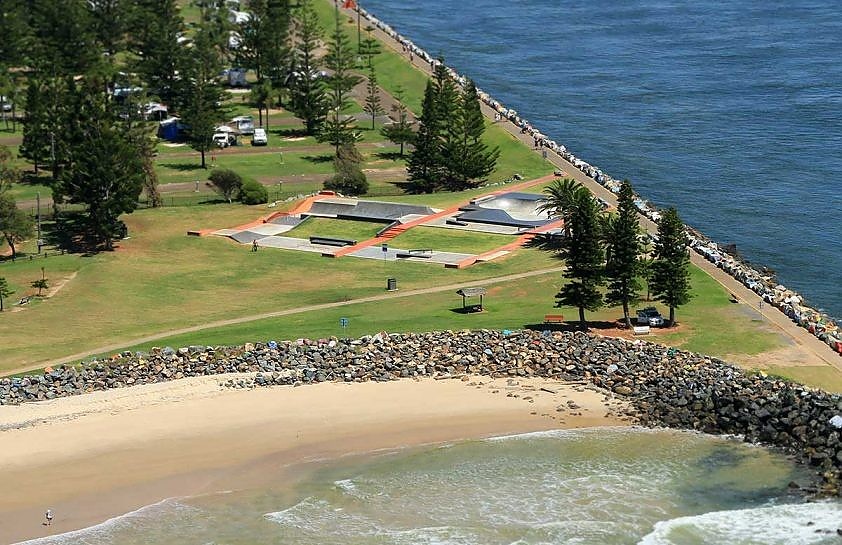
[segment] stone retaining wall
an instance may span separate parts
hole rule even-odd
[[[546,335],[532,331],[504,332],[482,330],[457,332],[448,331],[417,334],[380,334],[353,340],[303,340],[219,348],[199,347],[154,349],[151,354],[124,354],[116,359],[50,369],[39,375],[0,379],[0,405],[16,404],[187,377],[239,372],[257,373],[251,381],[230,381],[229,387],[292,385],[329,381],[387,381],[410,377],[442,377],[466,374],[493,376],[540,376],[568,380],[585,380],[628,400],[635,409],[634,415],[639,424],[697,430],[708,433],[741,435],[748,441],[782,448],[800,461],[814,466],[821,477],[823,492],[839,494],[838,482],[842,472],[842,422],[842,397],[773,378],[747,373],[720,360],[645,342],[594,336],[582,333],[557,333]]]

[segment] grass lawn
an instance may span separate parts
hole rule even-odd
[[[777,375],[806,385],[823,389],[830,392],[842,393],[842,372],[837,369],[826,365],[808,366],[802,366],[768,366],[764,370],[771,375]]]
[[[248,248],[221,237],[187,237],[189,229],[230,227],[251,221],[269,210],[264,207],[220,204],[141,210],[125,217],[132,239],[121,242],[118,250],[89,256],[71,255],[0,263],[0,273],[15,291],[12,300],[35,292],[28,284],[40,277],[40,267],[44,265],[50,285],[64,284],[50,299],[36,300],[22,310],[3,313],[0,331],[0,370],[7,370],[125,339],[222,319],[318,303],[339,301],[383,292],[386,277],[398,277],[402,288],[409,289],[499,276],[521,271],[557,266],[557,260],[533,250],[521,250],[503,260],[459,271],[422,263],[399,262],[386,264],[348,257],[332,260],[304,252],[269,250],[253,253]],[[31,243],[22,246],[23,253],[34,250]],[[61,327],[72,317],[72,327]]]
[[[356,240],[360,242],[374,237],[378,231],[384,227],[386,223],[347,220],[327,218],[310,217],[290,231],[281,235],[286,236],[306,239],[312,236],[323,236]]]
[[[333,309],[326,309],[261,320],[177,336],[133,347],[140,350],[147,350],[152,346],[170,346],[236,344],[258,340],[309,338],[340,336],[356,337],[384,330],[394,332],[476,328],[516,329],[527,327],[541,328],[544,314],[568,313],[575,317],[575,309],[558,309],[553,307],[554,295],[565,282],[559,273],[551,273],[524,280],[490,285],[484,301],[486,311],[476,314],[462,314],[456,311],[461,305],[461,298],[451,291],[389,299],[380,302],[352,304]],[[694,327],[685,329],[681,337],[658,333],[645,340],[685,348],[695,345],[710,345],[710,328],[723,321],[737,326],[728,337],[714,333],[720,343],[712,355],[739,354],[749,355],[780,347],[784,342],[777,334],[771,333],[762,325],[740,319],[740,310],[727,301],[727,292],[721,288],[711,304],[691,303],[681,309],[684,322]],[[800,367],[801,377],[806,380],[820,379],[832,385],[841,383],[829,382],[827,376],[836,372],[826,367],[809,368]],[[588,314],[588,320],[614,320],[622,316],[622,309],[615,307]],[[339,317],[349,318],[349,327],[344,332],[339,326]],[[779,371],[783,376],[796,368],[787,368]],[[401,276],[396,274],[401,289],[405,288]],[[747,343],[753,337],[763,340]]]
[[[261,180],[272,179],[280,180],[287,176],[302,174],[330,174],[334,172],[332,150],[326,147],[323,151],[311,151],[297,152],[272,150],[243,154],[237,154],[221,152],[215,154],[215,167],[232,169],[242,176]],[[201,169],[200,156],[174,157],[163,155],[156,159],[156,170],[161,184],[207,180],[211,169]],[[404,166],[403,162],[384,158],[382,154],[398,152],[398,147],[385,147],[373,149],[361,149],[364,160],[363,169],[379,169],[400,168]],[[214,163],[209,152],[206,156],[206,164],[210,167]]]
[[[421,226],[412,228],[391,240],[391,245],[404,249],[430,249],[460,253],[468,253],[477,254],[494,249],[514,241],[515,237],[453,229]]]

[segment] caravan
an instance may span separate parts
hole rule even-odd
[[[252,116],[239,116],[232,119],[232,123],[236,128],[239,133],[243,135],[249,135],[254,134],[254,130],[255,130]]]

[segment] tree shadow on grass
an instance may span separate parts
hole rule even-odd
[[[310,136],[304,128],[277,128],[269,131],[272,135],[273,134],[277,135],[283,138],[301,138],[305,137]]]
[[[86,257],[92,256],[103,250],[101,243],[97,241],[84,214],[80,212],[62,212],[58,220],[43,224],[43,237],[46,245],[56,247],[69,253],[80,254]]]
[[[326,155],[312,155],[302,156],[302,159],[315,164],[319,164],[332,162],[334,158],[332,154]]]
[[[484,312],[484,309],[477,304],[473,305],[468,305],[465,307],[457,307],[449,309],[452,312],[458,314],[478,314]]]
[[[194,171],[198,170],[202,171],[206,171],[209,169],[202,168],[201,164],[183,163],[161,163],[161,166],[172,170],[188,172],[186,171]]]
[[[34,171],[30,170],[24,172],[23,175],[18,183],[22,185],[50,185],[53,177],[44,170],[40,170],[39,175],[35,175]],[[43,173],[47,175],[40,175]]]
[[[524,324],[522,328],[537,331],[556,331],[569,332],[582,331],[580,324],[577,319],[576,321],[567,321],[559,323],[544,323]],[[604,321],[588,321],[587,324],[590,330],[603,330],[614,329],[618,326],[616,322]]]
[[[407,155],[402,155],[398,152],[378,152],[373,155],[377,158],[390,161],[399,161],[405,159]]]

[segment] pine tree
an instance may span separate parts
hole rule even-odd
[[[206,169],[206,154],[215,145],[212,139],[216,125],[225,117],[222,103],[224,99],[223,92],[217,79],[221,63],[217,46],[217,36],[209,26],[203,25],[196,34],[193,46],[193,54],[185,60],[183,72],[186,76],[180,95],[182,119],[187,126],[190,146],[201,154],[201,166]]]
[[[332,72],[330,76],[326,78],[327,96],[330,109],[328,116],[316,137],[318,142],[327,142],[333,145],[338,157],[340,146],[356,142],[360,137],[353,117],[343,117],[342,113],[350,107],[349,93],[362,79],[351,73],[353,66],[353,59],[352,48],[350,40],[342,30],[337,18],[335,29],[328,47],[328,51],[325,60],[326,65]]]
[[[439,110],[435,102],[436,92],[432,81],[428,80],[425,90],[421,116],[419,120],[419,128],[414,139],[414,148],[408,159],[407,168],[411,191],[419,193],[431,193],[439,187],[441,176],[441,159],[439,133],[439,121],[437,117]]]
[[[130,16],[130,31],[129,49],[134,55],[128,62],[128,66],[145,84],[150,95],[155,96],[169,106],[177,106],[176,101],[179,80],[178,75],[179,68],[183,63],[185,48],[180,42],[182,38],[185,28],[176,0],[136,0]]]
[[[675,208],[671,208],[663,213],[658,223],[657,239],[654,249],[654,260],[651,287],[652,292],[656,299],[669,307],[670,311],[668,326],[672,327],[675,323],[675,309],[689,302],[691,297],[690,274],[689,267],[690,261],[685,228]]]
[[[364,107],[365,111],[371,115],[372,131],[375,127],[375,118],[384,113],[382,106],[377,83],[376,74],[373,68],[370,68],[366,90],[366,95]]]
[[[292,75],[291,88],[291,106],[295,114],[303,120],[308,134],[316,134],[324,121],[329,107],[324,86],[321,80],[318,68],[318,59],[316,53],[322,32],[318,16],[312,5],[312,0],[301,0],[297,9],[294,13],[297,31],[294,39],[296,54],[294,58],[295,70]]]
[[[125,50],[127,33],[129,29],[131,7],[126,0],[88,0],[88,8],[91,14],[91,29],[99,50],[105,53],[108,61],[112,65],[116,63],[116,55]]]
[[[606,248],[606,275],[609,281],[606,299],[608,304],[622,304],[626,326],[630,329],[632,325],[629,315],[629,303],[639,299],[638,291],[641,287],[637,277],[640,271],[640,256],[642,252],[642,245],[639,239],[640,230],[637,212],[634,202],[634,194],[630,183],[626,180],[622,183],[618,196],[617,214],[608,220],[605,234]]]
[[[31,38],[31,31],[27,21],[28,5],[28,0],[4,0],[0,9],[0,49],[0,64],[5,68],[23,66],[26,62],[26,54]]]
[[[381,134],[390,141],[400,146],[400,155],[403,156],[405,144],[409,144],[415,141],[415,133],[412,128],[412,124],[408,120],[408,110],[404,103],[404,89],[399,85],[394,93],[395,101],[391,108],[394,115],[395,121],[382,127]]]
[[[369,69],[373,69],[373,60],[375,56],[381,53],[381,45],[379,41],[372,36],[373,27],[369,25],[365,29],[367,33],[367,37],[360,42],[359,47],[359,54],[367,58],[367,64]]]
[[[442,154],[448,188],[454,191],[459,191],[475,187],[487,179],[488,175],[494,171],[500,153],[499,148],[489,149],[482,139],[485,129],[485,121],[481,111],[477,89],[473,81],[468,80],[459,100],[458,107],[449,128],[449,133],[443,144]]]
[[[602,305],[603,299],[600,287],[604,281],[604,251],[601,243],[600,222],[601,207],[594,197],[585,190],[576,192],[573,205],[573,210],[570,216],[570,236],[565,240],[561,254],[567,266],[564,277],[571,280],[564,285],[556,296],[556,306],[570,306],[578,308],[580,324],[583,331],[588,329],[584,310],[595,311]]]
[[[52,0],[29,2],[29,24],[33,35],[27,53],[30,64],[39,75],[61,76],[75,76],[91,73],[101,60],[101,53],[94,38],[92,17],[86,0]]]
[[[289,0],[268,0],[266,14],[266,23],[260,46],[263,50],[262,54],[264,61],[264,76],[271,82],[273,89],[280,90],[287,84],[292,60],[292,52],[289,46],[289,35],[291,20],[291,8]]]
[[[103,244],[110,250],[113,246],[113,239],[119,232],[122,226],[118,216],[134,211],[144,183],[143,161],[138,151],[128,139],[124,129],[116,120],[99,85],[95,81],[73,90],[74,116],[68,122],[73,145],[68,147],[67,163],[53,193],[67,197],[71,203],[84,204],[89,227],[96,243]]]
[[[51,142],[48,128],[50,124],[46,95],[47,91],[41,81],[35,77],[30,77],[26,92],[26,109],[27,115],[24,123],[23,140],[18,153],[33,163],[36,176],[38,175],[39,167],[49,158]]]

